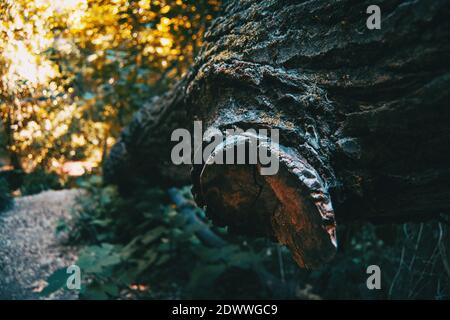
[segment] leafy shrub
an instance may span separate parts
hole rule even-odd
[[[0,177],[0,212],[1,212],[7,209],[11,206],[12,201],[10,193],[9,186],[8,182],[4,178]]]
[[[121,198],[113,186],[101,187],[101,180],[95,176],[88,182],[82,182],[82,186],[89,190],[91,196],[81,199],[82,209],[75,212],[76,222],[74,226],[59,226],[60,229],[71,228],[71,242],[83,245],[77,264],[81,269],[86,280],[80,295],[87,299],[99,299],[124,297],[153,298],[206,298],[217,297],[266,298],[274,294],[265,282],[269,280],[281,283],[271,269],[272,254],[276,246],[265,240],[258,239],[248,243],[241,238],[228,235],[224,229],[212,228],[205,219],[203,211],[193,206],[189,206],[190,213],[195,215],[202,223],[196,224],[185,213],[186,207],[177,207],[170,199],[167,192],[157,188],[149,189],[144,188],[131,198]],[[207,228],[224,239],[221,248],[215,248],[202,241],[196,234],[203,228]],[[192,202],[188,188],[176,190],[188,203]],[[51,286],[54,291],[58,286]],[[46,289],[45,294],[51,293]],[[287,295],[285,290],[281,294]]]
[[[39,193],[43,191],[52,189],[53,190],[57,190],[63,188],[59,180],[59,176],[55,173],[51,172],[46,172],[41,169],[35,171],[24,176],[22,185],[20,188],[22,195],[30,195]]]
[[[84,181],[80,184],[90,192],[90,196],[81,198],[82,209],[76,211],[75,225],[62,227],[71,229],[71,242],[82,246],[77,264],[81,268],[84,281],[79,297],[87,299],[147,298],[301,298],[314,299],[319,297],[359,299],[406,298],[448,299],[450,290],[449,279],[443,257],[447,254],[448,233],[446,225],[440,222],[391,226],[358,225],[341,227],[341,241],[343,247],[332,262],[318,270],[311,271],[299,269],[292,259],[288,250],[263,239],[250,239],[228,234],[226,230],[211,226],[205,218],[203,211],[191,205],[192,200],[188,188],[174,189],[169,192],[156,188],[142,188],[131,197],[123,199],[112,186],[102,186],[100,177],[93,177],[88,181]],[[368,290],[366,284],[367,276],[366,267],[373,264],[379,265],[382,271],[382,290]],[[224,240],[220,246],[211,246],[199,237],[200,230],[209,230]],[[186,199],[182,205],[175,205],[172,194]],[[61,287],[53,284],[49,278],[51,290],[45,290],[46,294]],[[195,224],[188,215],[193,213],[201,223]]]

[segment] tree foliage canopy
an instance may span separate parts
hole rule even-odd
[[[218,0],[184,1],[117,0],[113,1],[93,0],[52,1],[48,0],[24,1],[2,1],[0,8],[0,112],[3,124],[3,139],[14,159],[13,165],[31,171],[37,167],[74,174],[89,171],[98,166],[107,150],[114,142],[120,130],[130,119],[131,114],[153,95],[160,93],[185,72],[202,42],[202,36],[208,24],[219,9],[220,4]],[[69,161],[78,161],[78,167],[63,167]]]

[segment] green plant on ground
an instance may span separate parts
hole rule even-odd
[[[0,212],[1,212],[7,209],[11,206],[12,200],[10,193],[9,186],[8,182],[4,178],[0,178]]]
[[[93,177],[88,181],[84,181],[80,184],[89,191],[90,196],[84,197],[81,203],[82,208],[74,213],[76,217],[74,226],[59,225],[59,229],[71,229],[69,242],[82,245],[77,264],[82,270],[84,281],[80,296],[87,299],[117,298],[130,296],[142,298],[239,297],[268,297],[272,294],[266,282],[277,280],[272,270],[272,256],[276,246],[261,238],[248,243],[241,238],[228,235],[225,229],[212,228],[205,218],[203,211],[190,204],[187,215],[185,205],[179,207],[173,203],[167,192],[157,188],[141,189],[131,198],[123,198],[118,195],[116,188],[110,186],[102,187],[99,177]],[[197,235],[201,229],[206,229],[217,237],[222,238],[220,247],[213,247],[208,243],[203,242]],[[171,190],[186,200],[188,204],[192,202],[188,188]],[[48,290],[44,290],[43,294],[48,294],[60,287],[50,284]],[[194,214],[196,218],[193,223],[190,214]],[[287,295],[287,290],[280,290],[281,294]],[[54,276],[49,282],[59,278]]]
[[[24,176],[22,186],[21,184],[20,190],[22,195],[30,195],[39,193],[46,190],[58,190],[63,187],[60,181],[59,176],[55,173],[45,171],[41,169],[38,169]]]
[[[188,188],[164,190],[157,188],[139,188],[129,197],[121,197],[114,186],[102,186],[101,178],[94,176],[87,180],[80,181],[80,185],[90,193],[80,199],[81,209],[74,211],[75,219],[73,225],[61,225],[59,229],[70,229],[70,243],[81,247],[77,264],[81,269],[83,281],[80,297],[84,299],[153,298],[314,298],[347,298],[358,299],[381,298],[406,298],[448,299],[450,290],[448,268],[445,264],[446,249],[441,245],[448,240],[447,224],[441,222],[389,226],[359,225],[341,227],[341,247],[335,259],[329,264],[318,270],[311,271],[299,269],[292,260],[287,249],[264,239],[249,239],[229,234],[225,229],[213,227],[205,217],[204,212],[194,205]],[[382,290],[369,290],[366,285],[367,276],[366,269],[371,264],[379,265],[382,271]],[[63,287],[65,274],[60,269],[49,278],[49,285],[42,294],[48,294]]]

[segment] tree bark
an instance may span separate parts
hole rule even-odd
[[[161,184],[183,184],[192,181],[194,197],[215,223],[245,234],[267,235],[289,246],[299,266],[313,268],[331,259],[336,249],[335,222],[357,221],[394,222],[428,219],[450,211],[450,113],[448,104],[450,93],[450,2],[445,0],[318,1],[233,1],[227,5],[222,16],[216,19],[205,36],[205,43],[190,72],[170,91],[141,108],[132,122],[123,132],[104,165],[105,180],[119,185],[125,191],[138,180]],[[213,128],[225,132],[227,128],[280,129],[280,170],[276,176],[262,176],[260,165],[194,165],[189,178],[190,166],[174,166],[169,158],[175,142],[170,141],[172,131],[177,128],[192,129],[194,120],[201,120],[205,129]],[[381,30],[369,30],[366,26],[366,8],[373,3],[381,6]]]

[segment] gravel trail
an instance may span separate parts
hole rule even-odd
[[[45,280],[51,273],[60,268],[69,266],[76,261],[77,256],[75,248],[62,245],[64,235],[56,235],[56,228],[61,219],[69,221],[71,217],[71,209],[77,205],[77,199],[81,194],[81,190],[61,190],[59,191],[46,191],[36,195],[20,197],[16,198],[12,208],[0,214],[0,299],[42,299],[38,293],[46,284]],[[52,299],[77,299],[77,294],[65,291],[55,293],[48,298]]]

